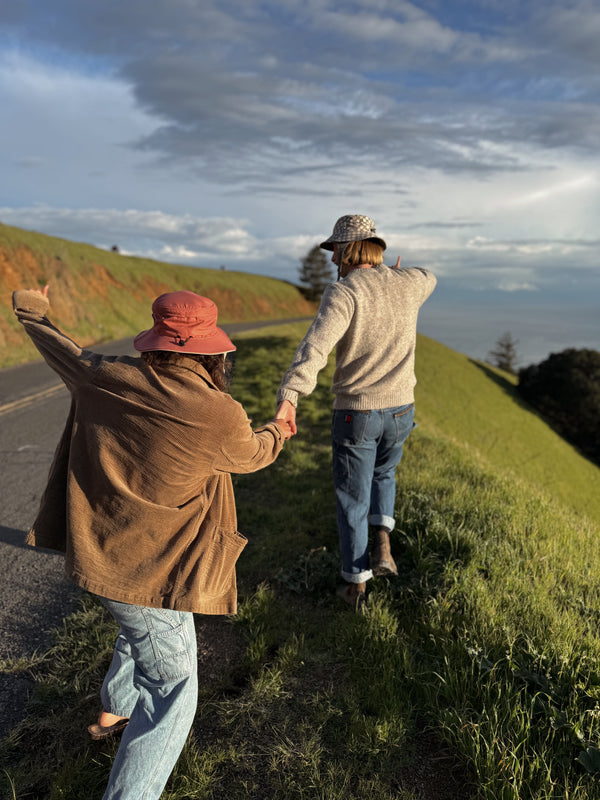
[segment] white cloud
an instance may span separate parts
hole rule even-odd
[[[539,204],[540,202],[556,198],[560,196],[576,193],[582,190],[595,189],[597,192],[598,182],[597,175],[593,174],[587,174],[569,179],[556,183],[552,182],[532,192],[524,194],[513,199],[509,203],[515,206],[523,206]]]
[[[509,292],[519,292],[523,291],[527,292],[532,291],[536,291],[537,287],[536,287],[530,283],[524,282],[518,283],[520,282],[503,281],[503,280],[499,282],[498,287],[501,291]]]

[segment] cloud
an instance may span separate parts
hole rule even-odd
[[[587,174],[558,182],[554,182],[541,188],[516,197],[511,200],[510,204],[514,206],[520,206],[535,205],[540,203],[540,201],[553,200],[571,194],[577,193],[581,190],[592,189],[596,189],[598,182],[596,175]]]
[[[32,4],[35,16],[12,20],[12,26],[49,47],[59,45],[100,71],[110,61],[113,76],[123,81],[145,114],[163,123],[138,137],[137,148],[167,164],[177,164],[217,183],[252,183],[255,191],[269,191],[273,185],[285,185],[291,171],[307,170],[319,159],[322,171],[337,169],[341,155],[367,169],[383,161],[392,168],[414,167],[481,174],[529,169],[528,160],[522,157],[522,142],[535,143],[552,160],[550,150],[579,148],[595,154],[600,127],[599,107],[583,100],[593,79],[572,73],[563,66],[572,56],[572,43],[553,48],[555,68],[548,61],[548,51],[565,13],[551,6],[545,26],[539,30],[526,23],[539,19],[541,4],[522,14],[526,36],[517,26],[508,29],[500,15],[495,24],[467,29],[452,18],[444,20],[412,2],[351,2],[341,8],[333,2],[244,4],[212,1],[194,4],[179,0],[152,3],[103,1],[101,16],[96,4],[65,0],[61,5],[63,26],[43,27],[46,13],[39,1]],[[597,18],[580,3],[567,14],[568,29]],[[573,100],[556,103],[551,88],[562,84]],[[490,96],[501,96],[502,103],[489,102]],[[523,74],[532,76],[523,89]]]
[[[600,67],[600,52],[598,46],[598,40],[600,36],[600,9],[598,5],[588,0],[577,1],[567,4],[559,3],[552,3],[545,14],[541,7],[536,14],[536,22],[549,47],[553,47],[559,54],[570,59],[577,65],[584,63],[588,67]]]
[[[453,230],[468,229],[480,227],[483,223],[480,221],[455,220],[450,221],[426,221],[410,224],[406,226],[406,230],[419,230],[423,229],[438,230]]]
[[[202,252],[220,256],[228,255],[236,257],[243,253],[244,258],[251,259],[258,243],[246,230],[247,221],[228,218],[198,218],[188,215],[175,216],[158,211],[83,208],[79,209],[60,208],[45,206],[35,206],[21,209],[0,208],[0,218],[7,224],[22,224],[26,221],[37,230],[43,230],[54,235],[68,225],[74,238],[86,241],[98,241],[99,246],[107,246],[115,241],[132,239],[161,241],[165,251],[187,253],[185,261],[196,257]],[[97,238],[101,231],[101,243]]]

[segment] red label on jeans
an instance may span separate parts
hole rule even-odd
[[[352,420],[352,416],[350,415],[346,415],[345,418],[345,422],[351,422]]]

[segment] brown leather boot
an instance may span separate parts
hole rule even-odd
[[[371,558],[371,568],[374,576],[398,575],[397,567],[391,553],[389,537],[389,532],[385,529],[378,529],[375,533],[375,542]]]

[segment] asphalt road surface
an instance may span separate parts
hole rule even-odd
[[[64,577],[63,556],[25,545],[26,533],[35,518],[54,452],[67,416],[70,403],[68,391],[53,372],[41,360],[26,365],[0,370],[0,563],[3,569],[0,584],[0,660],[32,655],[35,651],[43,652],[49,644],[51,632],[71,610],[79,590]],[[28,680],[7,675],[0,670],[0,738],[6,735],[25,714],[25,707],[33,685]],[[96,351],[118,355],[135,353],[131,339],[94,346]],[[242,330],[301,320],[282,320],[262,323],[241,323],[222,326],[231,335]]]

